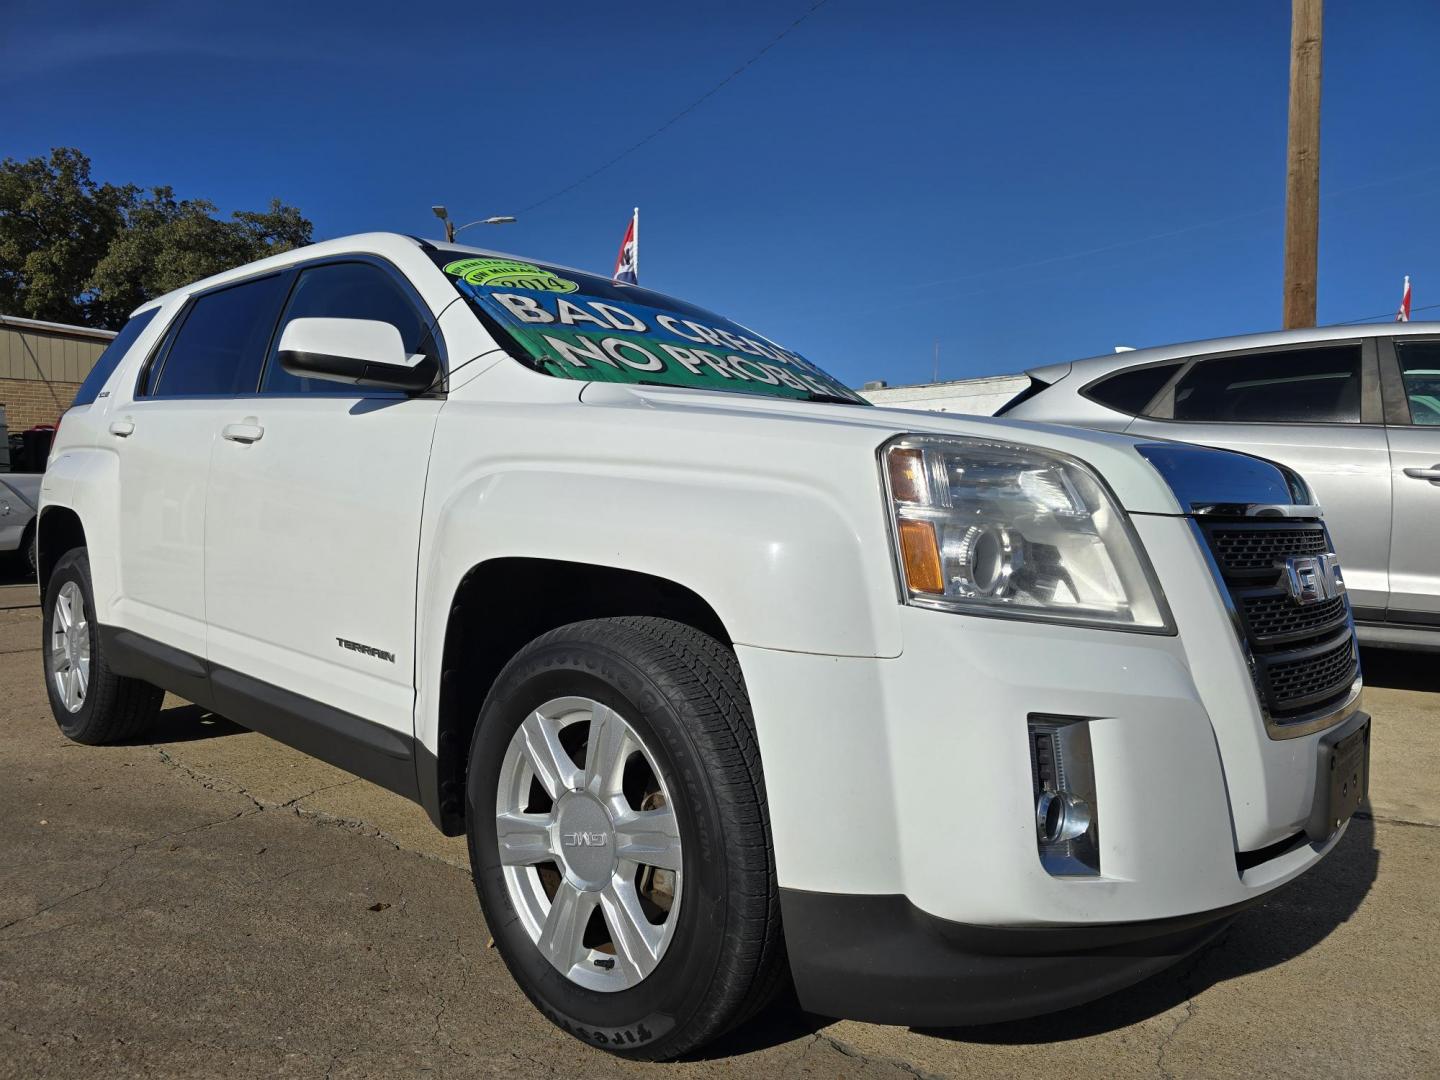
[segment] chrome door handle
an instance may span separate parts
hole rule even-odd
[[[1433,483],[1440,482],[1440,465],[1427,468],[1406,468],[1403,470],[1405,475],[1412,478],[1428,480]]]
[[[113,421],[109,426],[109,430],[111,434],[117,437],[124,438],[132,434],[134,430],[134,425],[133,421],[126,419]]]
[[[222,437],[227,440],[243,444],[251,444],[258,441],[263,437],[264,429],[260,424],[251,421],[226,425],[222,430]]]

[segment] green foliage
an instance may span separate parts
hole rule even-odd
[[[0,313],[117,329],[135,307],[149,299],[211,274],[311,242],[312,224],[295,209],[273,199],[266,211],[238,211],[227,220],[216,217],[216,207],[208,201],[177,199],[169,186],[144,190],[134,185],[98,184],[91,179],[89,158],[73,148],[56,148],[47,159],[0,161]]]

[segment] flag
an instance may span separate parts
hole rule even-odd
[[[1411,309],[1411,288],[1409,276],[1405,275],[1401,303],[1395,321],[1400,322],[1409,322]]]
[[[613,275],[613,280],[621,283],[638,284],[638,206],[634,211],[618,253]]]

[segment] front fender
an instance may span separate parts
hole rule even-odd
[[[472,476],[426,510],[418,616],[423,688],[438,685],[450,606],[463,577],[475,566],[500,557],[550,559],[633,571],[670,580],[694,592],[712,607],[735,644],[839,656],[888,657],[900,654],[900,621],[889,546],[878,497],[851,505],[830,492],[779,478],[728,475],[724,482],[702,487],[691,470],[648,468],[643,472],[585,471],[570,463],[561,468],[515,466]],[[433,736],[434,701],[420,701],[417,733],[425,743]],[[862,463],[873,485],[873,457]]]

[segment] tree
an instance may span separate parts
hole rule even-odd
[[[49,157],[20,162],[7,159],[0,165],[0,311],[53,321],[92,323],[84,298],[88,276],[123,223],[122,207],[134,197],[134,190],[91,181],[89,159],[75,149],[56,148]]]
[[[90,161],[76,149],[55,149],[49,159],[0,162],[0,311],[58,321],[117,328],[134,308],[149,299],[211,274],[311,242],[312,224],[294,208],[273,199],[267,211],[236,211],[228,221],[215,217],[215,205],[202,199],[180,200],[166,185],[145,191],[133,185],[96,185],[90,178]]]

